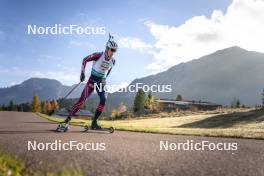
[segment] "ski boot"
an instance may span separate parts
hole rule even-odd
[[[71,119],[72,118],[68,116],[66,120],[60,123],[59,124],[56,130],[58,132],[67,132],[69,128],[69,126],[68,128]]]
[[[98,125],[96,120],[93,120],[91,125],[91,129],[94,130],[101,130],[102,128],[102,127]]]

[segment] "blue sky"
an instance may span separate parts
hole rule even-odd
[[[154,72],[147,68],[153,61],[153,55],[150,51],[157,52],[160,48],[154,47],[157,42],[157,37],[151,33],[150,28],[147,24],[157,24],[160,26],[180,26],[190,19],[196,16],[203,16],[210,18],[214,10],[218,9],[225,13],[227,8],[230,4],[232,0],[168,0],[164,1],[160,0],[143,0],[139,1],[131,0],[126,1],[118,0],[108,1],[98,0],[94,1],[84,0],[72,1],[74,0],[48,0],[44,1],[28,0],[23,1],[17,0],[0,0],[0,87],[10,86],[22,82],[31,77],[41,77],[54,78],[67,85],[70,85],[78,82],[82,58],[93,52],[104,50],[105,44],[108,38],[108,32],[112,33],[118,41],[125,39],[135,41],[135,39],[145,45],[136,47],[125,46],[121,43],[116,57],[116,65],[111,74],[108,81],[112,84],[128,83],[134,79],[142,77],[168,68],[177,62],[169,63],[161,69]],[[84,26],[104,26],[107,33],[102,35],[27,35],[27,25],[52,26],[56,24],[68,25],[73,24]],[[87,67],[87,74],[90,72],[89,67]]]

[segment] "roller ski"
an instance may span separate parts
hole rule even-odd
[[[97,124],[97,121],[93,121],[92,124],[93,125],[85,125],[84,128],[84,132],[95,132],[99,131],[111,133],[114,133],[114,128],[112,127],[107,128],[103,128]]]
[[[56,130],[58,132],[67,132],[69,128],[69,123],[70,121],[69,116],[66,120],[60,123],[59,124]]]

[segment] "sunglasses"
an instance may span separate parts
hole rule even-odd
[[[113,48],[109,49],[113,52],[116,52],[116,49],[111,49]]]

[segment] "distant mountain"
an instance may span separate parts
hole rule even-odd
[[[67,92],[71,89],[71,86],[67,86],[63,85],[58,81],[53,79],[39,78],[32,78],[27,80],[20,84],[16,85],[6,88],[0,88],[0,104],[6,104],[10,102],[8,101],[13,101],[17,104],[22,103],[29,102],[31,101],[34,94],[36,94],[39,96],[40,100],[47,100],[56,99],[60,97],[65,96]],[[77,90],[73,92],[73,94],[68,98],[75,98],[79,96],[82,89],[81,85]]]
[[[238,47],[230,47],[189,62],[179,64],[172,67],[166,71],[132,81],[130,85],[134,85],[137,83],[141,83],[149,85],[157,84],[162,85],[166,85],[170,84],[172,87],[172,92],[166,93],[153,93],[154,96],[162,98],[176,99],[177,94],[181,94],[184,99],[208,101],[229,106],[234,97],[239,98],[242,104],[251,105],[261,104],[261,93],[264,86],[264,54],[252,51],[248,51]],[[29,102],[34,94],[38,94],[41,100],[45,100],[54,99],[65,96],[66,94],[72,87],[63,85],[57,80],[38,78],[31,78],[18,85],[7,88],[0,88],[0,104],[7,103],[12,100],[16,103]],[[136,93],[122,93],[116,92],[108,96],[107,110],[117,106],[122,102],[131,107]],[[73,93],[69,98],[75,98],[79,97],[83,88],[84,84],[75,91]],[[97,96],[92,96],[89,102],[98,102]]]
[[[172,92],[168,93],[153,93],[156,97],[165,98],[176,99],[177,94],[181,94],[184,99],[209,101],[225,105],[229,105],[234,98],[235,97],[240,99],[241,103],[248,105],[255,105],[261,103],[261,93],[264,86],[264,54],[245,50],[236,46],[224,49],[211,54],[189,62],[176,65],[166,71],[139,79],[135,79],[130,85],[134,85],[137,83],[143,83],[149,85],[157,84],[161,85],[172,84]],[[117,104],[122,101],[129,105],[132,105],[135,93],[115,93],[110,96],[112,100],[112,104]]]

